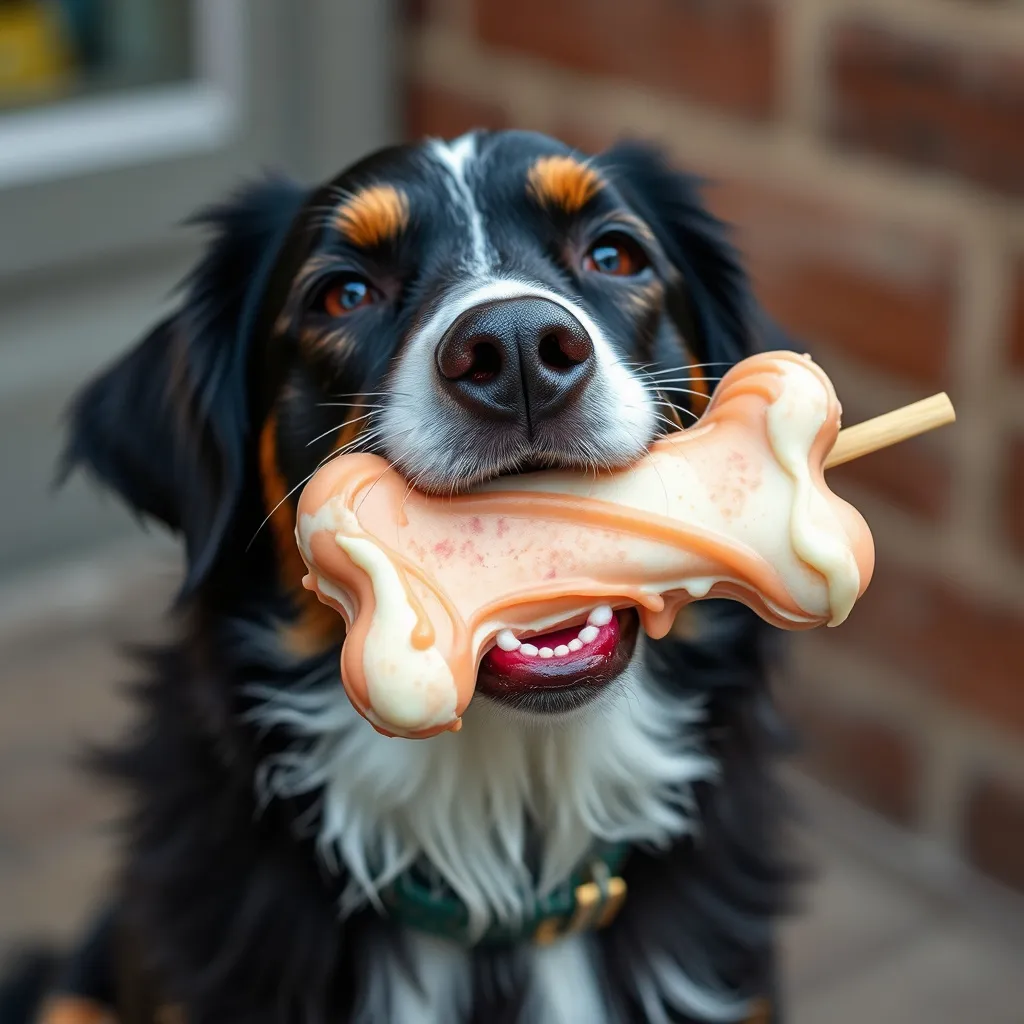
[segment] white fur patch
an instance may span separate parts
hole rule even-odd
[[[477,275],[485,274],[497,256],[487,244],[483,218],[468,180],[468,172],[477,155],[476,136],[470,132],[450,142],[435,140],[429,144],[428,151],[447,171],[448,192],[453,202],[465,215],[469,231],[470,252],[465,269]]]
[[[684,969],[665,954],[655,954],[640,966],[635,981],[639,997],[649,1024],[671,1024],[666,1007],[711,1024],[738,1024],[749,1019],[752,1008],[748,1000],[738,999],[723,991],[702,986],[694,982]]]
[[[452,1024],[464,1018],[470,1007],[472,984],[469,958],[463,949],[429,935],[407,932],[403,947],[393,946],[363,951],[365,986],[353,1017],[354,1024]]]
[[[573,936],[548,947],[537,948],[531,951],[530,985],[523,1016],[523,1024],[614,1024],[615,1017],[605,1006],[597,972],[598,967],[592,942],[589,936]]]
[[[378,899],[379,890],[416,861],[425,861],[467,905],[472,929],[481,933],[493,922],[517,924],[537,896],[546,894],[570,876],[595,840],[664,844],[692,830],[691,783],[714,776],[715,763],[699,749],[696,726],[702,716],[698,704],[660,696],[644,678],[641,652],[603,701],[555,723],[508,714],[499,706],[478,698],[468,707],[460,733],[445,733],[428,740],[391,739],[377,734],[356,714],[338,682],[302,693],[270,691],[253,716],[263,726],[286,726],[306,743],[261,765],[258,782],[263,799],[322,791],[318,846],[327,865],[346,870],[351,879],[343,895],[343,912]],[[533,880],[523,864],[528,824],[541,839],[539,879]]]

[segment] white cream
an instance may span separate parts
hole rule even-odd
[[[351,560],[369,576],[374,594],[375,605],[363,647],[363,666],[371,711],[394,732],[419,731],[455,722],[458,695],[451,669],[435,646],[418,649],[411,643],[418,619],[398,573],[388,556],[372,540],[346,536],[339,530],[334,539]]]
[[[778,366],[785,383],[777,400],[768,407],[766,415],[769,442],[780,465],[794,482],[794,492],[789,522],[791,540],[796,554],[825,578],[828,590],[831,626],[839,625],[849,616],[860,590],[859,570],[842,525],[812,480],[809,464],[810,451],[828,413],[829,398],[817,377],[793,363],[780,361]]]
[[[688,592],[694,599],[704,599],[718,580],[710,577],[694,577],[685,581],[679,588]]]
[[[341,607],[346,625],[350,626],[355,620],[355,610],[351,599],[348,594],[333,584],[321,574],[315,574],[316,584],[321,593],[334,601]]]

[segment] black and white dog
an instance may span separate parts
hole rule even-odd
[[[203,217],[215,238],[188,282],[180,309],[82,393],[73,410],[67,467],[84,466],[135,509],[181,533],[188,556],[175,643],[150,655],[138,731],[105,762],[134,792],[123,871],[116,897],[50,1003],[50,1021],[95,1021],[111,1007],[120,1023],[295,1024],[595,1024],[780,1021],[774,929],[794,876],[781,850],[782,808],[768,771],[784,736],[767,691],[770,632],[744,607],[719,601],[694,606],[664,641],[646,641],[628,612],[601,669],[581,671],[571,655],[514,680],[482,679],[460,733],[413,741],[382,738],[353,711],[337,678],[342,621],[305,592],[294,537],[295,498],[318,464],[340,451],[376,450],[425,491],[452,493],[489,478],[546,466],[629,467],[658,435],[696,418],[716,380],[730,364],[771,342],[736,255],[691,181],[646,147],[626,144],[591,159],[536,133],[502,132],[383,150],[311,192],[281,179],[257,183]],[[536,943],[537,923],[598,850],[617,849],[611,871],[626,883],[626,901],[606,928],[578,930],[555,920],[554,942]],[[440,934],[429,914],[392,897],[411,878],[465,918],[464,934]]]

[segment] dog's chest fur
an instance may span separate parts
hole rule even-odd
[[[258,781],[263,799],[320,793],[318,849],[329,865],[342,867],[351,880],[342,898],[345,912],[376,899],[380,887],[417,861],[436,874],[459,896],[469,910],[471,927],[513,923],[536,893],[542,896],[570,877],[595,841],[665,844],[693,828],[691,784],[714,775],[714,763],[700,748],[697,727],[703,714],[698,702],[658,692],[645,670],[641,653],[611,695],[567,721],[532,723],[492,704],[477,702],[466,712],[464,729],[421,742],[380,737],[355,713],[335,680],[302,692],[267,692],[252,716],[262,726],[283,726],[306,742],[264,761]]]
[[[419,742],[380,737],[354,712],[334,678],[289,691],[253,689],[259,701],[251,717],[263,727],[282,727],[297,738],[297,745],[264,760],[257,779],[262,801],[316,793],[319,809],[315,846],[329,869],[347,879],[339,901],[343,915],[379,902],[380,889],[414,864],[453,890],[468,908],[471,926],[483,931],[490,924],[516,925],[534,901],[570,877],[595,841],[626,842],[664,848],[699,829],[692,785],[715,777],[716,763],[699,744],[703,709],[697,699],[668,695],[646,670],[641,650],[622,685],[600,704],[567,721],[541,725],[480,701],[467,712],[462,732]],[[473,997],[472,958],[463,948],[431,936],[406,930],[400,943],[383,943],[365,962],[363,995],[355,1015],[356,1021],[447,1022],[466,1018]],[[514,954],[516,983],[525,985],[526,1020],[540,1024],[611,1024],[619,1018],[606,1009],[593,937],[579,935],[545,948],[526,944]],[[679,978],[712,1013],[707,1019],[736,1020],[739,1003],[694,985],[679,971]]]

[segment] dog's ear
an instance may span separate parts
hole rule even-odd
[[[181,306],[127,354],[85,388],[70,408],[69,436],[62,463],[61,478],[80,465],[121,496],[137,514],[159,520],[184,537],[188,567],[182,593],[190,593],[210,572],[235,513],[249,468],[250,403],[248,381],[249,350],[254,321],[273,263],[308,193],[288,180],[273,178],[246,187],[225,204],[208,209],[194,220],[214,235],[205,255],[183,284]]]
[[[697,354],[708,362],[735,362],[761,347],[766,325],[752,295],[749,282],[738,255],[729,240],[726,226],[709,212],[700,195],[701,179],[677,171],[658,150],[643,144],[628,142],[615,146],[598,159],[598,165],[632,207],[654,231],[662,248],[682,277],[687,308],[680,318],[691,321],[696,331]]]

